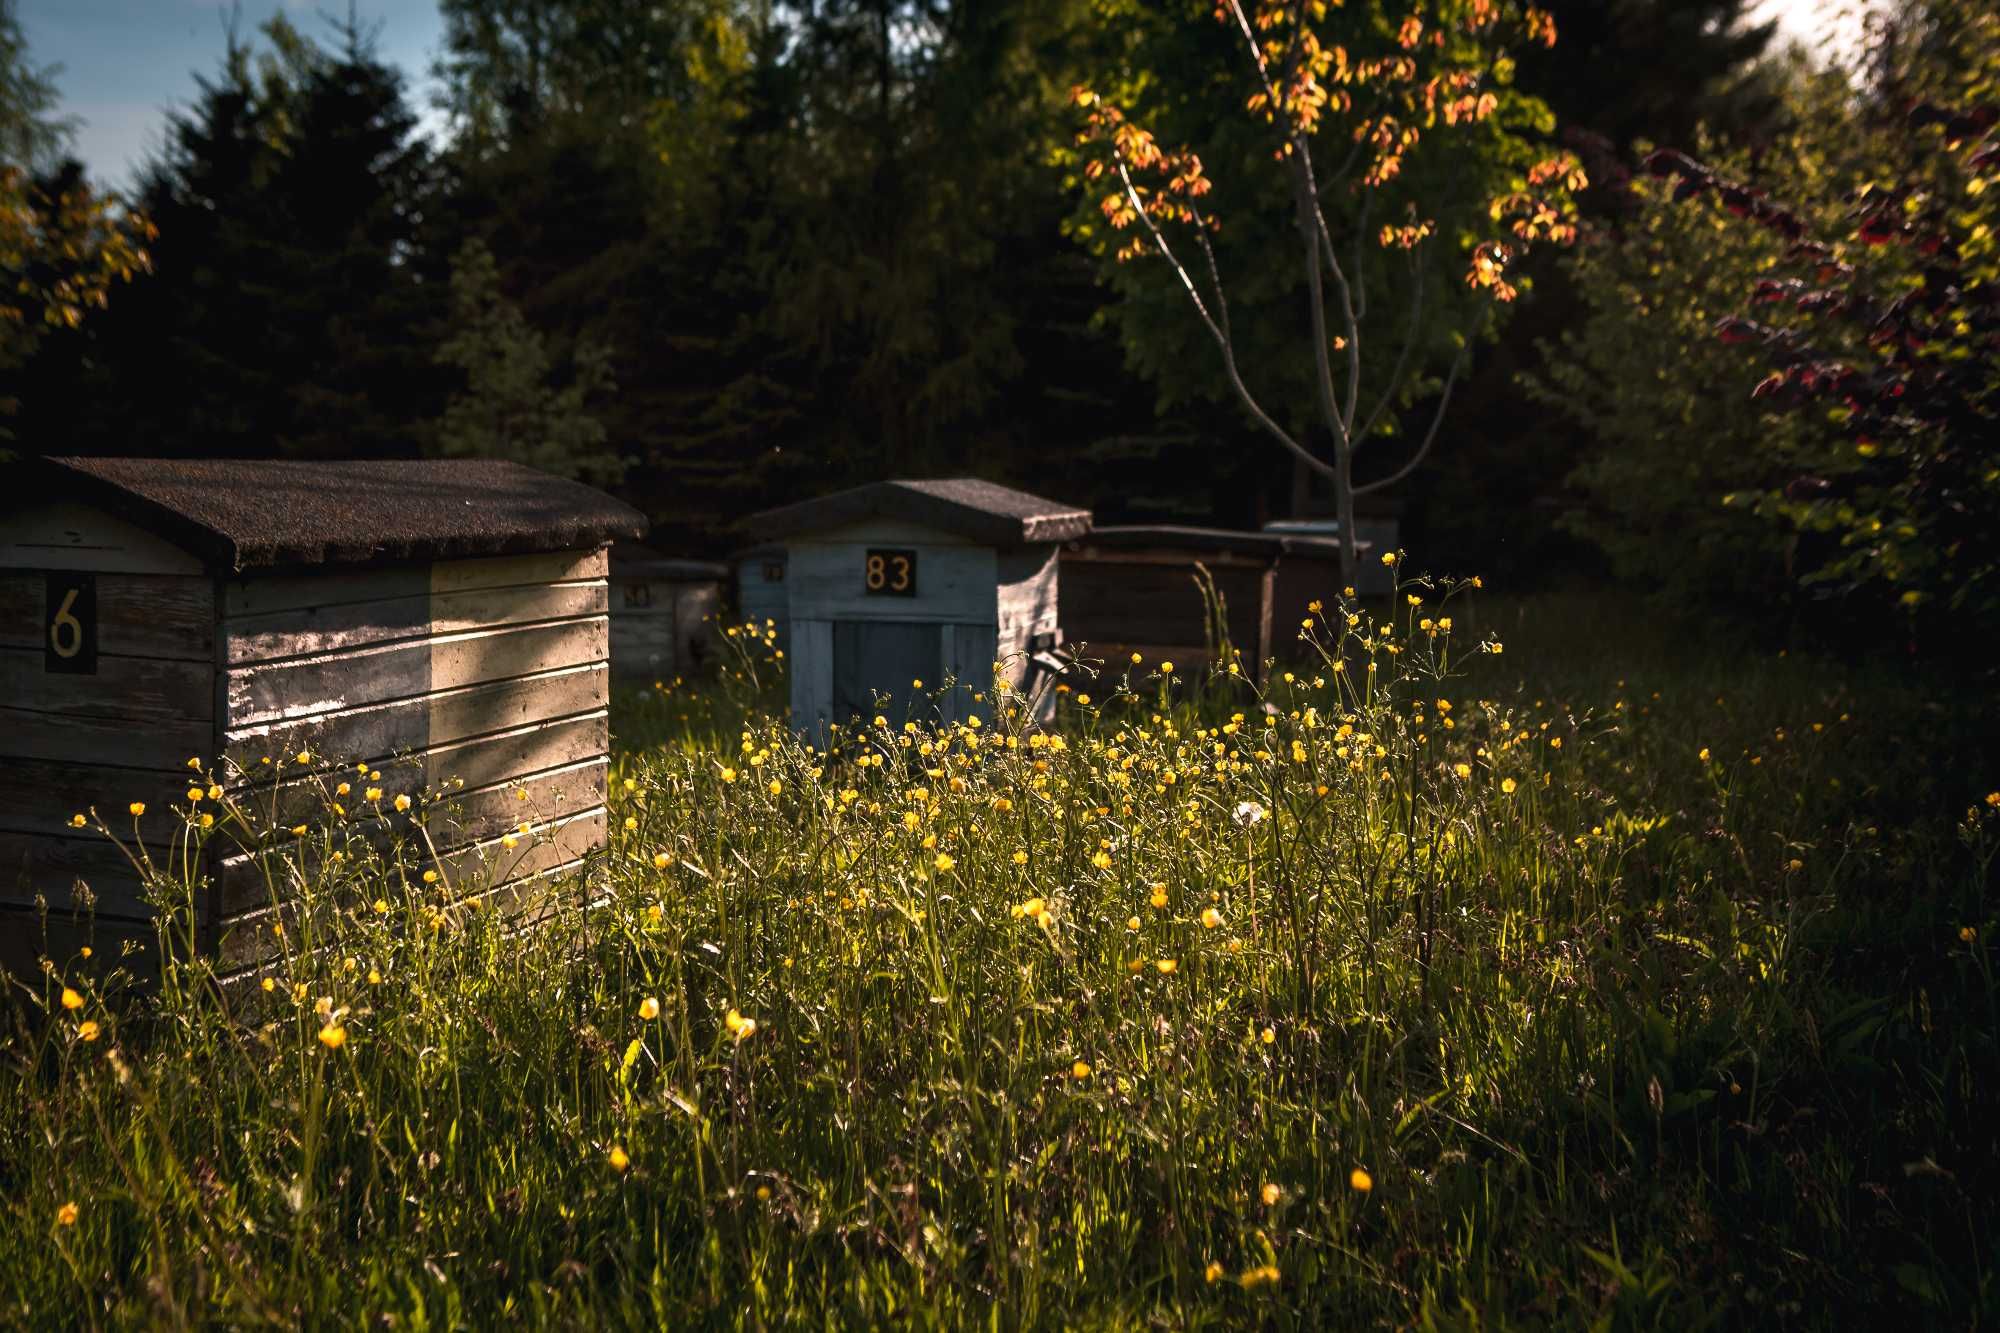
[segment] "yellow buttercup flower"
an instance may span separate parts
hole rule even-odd
[[[945,852],[939,852],[936,856],[934,862],[936,869],[941,872],[950,872],[956,864],[954,858]]]
[[[317,1036],[322,1045],[331,1050],[339,1050],[347,1041],[347,1032],[344,1026],[336,1022],[329,1022],[319,1030]]]
[[[64,1009],[73,1011],[82,1008],[84,1001],[82,995],[66,985],[61,992],[60,1001]]]
[[[1073,1064],[1071,1072],[1073,1077],[1080,1080],[1089,1077],[1093,1071],[1092,1066],[1086,1061],[1079,1059]]]
[[[643,1020],[650,1021],[655,1019],[659,1016],[661,1009],[659,1002],[655,997],[648,996],[641,1001],[638,1010],[639,1015]]]
[[[1274,1206],[1281,1201],[1283,1194],[1283,1188],[1275,1183],[1267,1183],[1262,1187],[1261,1196],[1263,1203],[1267,1206]]]
[[[409,810],[412,804],[411,799],[407,794],[398,794],[395,798],[393,804],[395,809],[399,812],[405,812]]]
[[[1223,916],[1214,906],[1204,909],[1201,915],[1201,923],[1205,929],[1218,929],[1223,923]]]
[[[607,1161],[614,1171],[622,1173],[628,1169],[630,1162],[629,1154],[619,1145],[613,1145],[607,1154]]]
[[[1157,971],[1163,975],[1170,975],[1177,971],[1177,961],[1173,959],[1160,959],[1155,964]]]
[[[71,827],[82,828],[86,826],[87,822],[85,815],[78,813],[71,816],[70,822]]]
[[[129,812],[134,818],[143,816],[146,806],[144,802],[134,801],[128,807]]]
[[[58,1226],[66,1228],[75,1226],[80,1215],[79,1206],[73,1201],[68,1201],[59,1206],[56,1212],[55,1219]]]
[[[85,1020],[78,1026],[78,1037],[85,1042],[96,1042],[101,1032],[100,1026],[95,1020]]]
[[[1501,784],[1501,791],[1505,794],[1512,794],[1517,788],[1517,784],[1516,780],[1510,777],[1503,780]]]
[[[1373,1184],[1371,1175],[1364,1169],[1358,1167],[1353,1169],[1350,1175],[1350,1185],[1356,1191],[1364,1194],[1372,1190]]]

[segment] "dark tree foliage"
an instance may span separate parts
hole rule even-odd
[[[431,168],[397,71],[378,60],[365,33],[349,25],[327,52],[279,21],[265,31],[271,47],[261,59],[233,36],[218,73],[200,79],[196,103],[171,117],[166,151],[148,170],[139,193],[159,232],[152,270],[113,309],[75,334],[48,341],[34,368],[22,427],[58,447],[82,452],[236,456],[361,456],[413,453],[441,395],[430,357],[443,287],[425,278],[414,247]]]
[[[1638,140],[1685,140],[1699,124],[1725,135],[1753,134],[1777,109],[1776,91],[1756,68],[1776,33],[1776,19],[1755,20],[1759,0],[1549,0],[1561,39],[1552,47],[1522,53],[1520,79],[1552,104],[1564,129],[1591,133],[1622,147]]]
[[[1673,182],[1673,198],[1691,208],[1714,208],[1740,226],[1760,228],[1784,243],[1782,262],[1738,296],[1739,306],[1715,323],[1715,336],[1757,358],[1766,371],[1752,394],[1782,409],[1838,424],[1839,446],[1807,459],[1767,495],[1748,498],[1761,513],[1810,539],[1802,578],[1841,589],[1890,593],[1906,609],[1991,618],[2000,600],[2000,270],[1993,237],[2000,228],[2000,198],[1991,187],[2000,169],[2000,18],[1918,0],[1887,16],[1877,27],[1872,84],[1854,117],[1861,132],[1856,154],[1824,163],[1825,173],[1853,183],[1834,209],[1773,197],[1757,185],[1667,148],[1649,155],[1647,170]]]
[[[551,424],[553,437],[602,441],[626,465],[621,492],[653,513],[665,544],[720,550],[735,516],[766,504],[888,473],[982,473],[1094,505],[1104,514],[1248,523],[1286,511],[1291,480],[1259,450],[1214,447],[1249,435],[1234,410],[1170,385],[1173,364],[1133,374],[1093,263],[1062,230],[1071,205],[1050,162],[1075,129],[1065,97],[1099,53],[1105,8],[1096,0],[688,0],[668,6],[605,0],[443,0],[445,140],[421,141],[402,81],[351,28],[318,45],[281,23],[230,49],[169,127],[167,148],[142,181],[143,203],[159,225],[153,274],[120,291],[110,310],[47,336],[20,377],[21,434],[45,448],[186,454],[462,452],[499,379],[470,385],[467,344],[449,319],[452,264],[475,241],[492,259],[479,278],[500,344],[535,351],[535,403],[590,405]],[[1740,0],[1554,0],[1563,38],[1548,54],[1524,53],[1515,84],[1621,147],[1631,135],[1666,137],[1692,120],[1743,122],[1742,70],[1764,37],[1739,31]],[[1562,436],[1520,403],[1512,360],[1558,306],[1546,281],[1522,292],[1526,317],[1461,389],[1438,450],[1461,470],[1441,483],[1433,536],[1467,564],[1518,533],[1529,498],[1553,490],[1567,460]]]
[[[1557,113],[1559,139],[1582,157],[1593,185],[1579,199],[1586,223],[1601,238],[1617,227],[1634,143],[1683,141],[1702,125],[1728,142],[1758,139],[1783,111],[1776,84],[1759,66],[1775,35],[1775,21],[1752,22],[1756,0],[1549,0],[1560,38],[1553,46],[1523,52],[1518,77],[1522,87],[1544,98]],[[1588,442],[1561,416],[1524,403],[1521,379],[1545,374],[1539,347],[1581,322],[1586,311],[1557,262],[1531,261],[1530,278],[1507,338],[1486,350],[1462,389],[1437,470],[1417,480],[1415,538],[1420,546],[1446,552],[1457,567],[1488,569],[1516,581],[1572,568],[1592,557],[1560,535],[1558,519],[1569,502],[1563,480]]]

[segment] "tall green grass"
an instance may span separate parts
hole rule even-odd
[[[190,837],[238,837],[306,886],[272,970],[225,986],[176,943],[203,890],[161,874],[162,959],[62,958],[16,991],[20,1015],[0,1054],[0,1320],[31,1324],[971,1326],[1855,1327],[1894,1317],[1966,1326],[1995,1316],[1993,858],[2000,836],[1992,708],[1944,681],[1712,643],[1601,600],[1482,606],[1470,588],[1408,584],[1388,616],[1327,607],[1268,680],[1122,661],[1064,689],[1050,730],[1024,728],[1020,700],[979,687],[978,727],[866,720],[819,753],[755,712],[769,676],[622,701],[610,851],[590,876],[546,898],[530,931],[462,884],[425,884],[424,822],[446,820],[450,793],[419,793],[410,826],[340,798],[307,838],[269,837],[247,797]]]

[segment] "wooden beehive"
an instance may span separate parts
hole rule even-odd
[[[45,459],[14,467],[0,499],[0,935],[12,942],[0,964],[19,966],[41,948],[30,912],[39,897],[51,907],[51,926],[70,921],[75,881],[88,884],[97,935],[151,937],[135,875],[121,853],[96,831],[70,827],[73,813],[96,807],[119,830],[132,830],[127,802],[146,803],[136,831],[151,845],[166,847],[182,828],[190,757],[232,781],[256,784],[276,769],[266,758],[310,753],[309,770],[360,759],[379,766],[392,793],[455,786],[458,814],[441,853],[478,862],[527,811],[541,834],[488,876],[504,884],[568,871],[604,841],[607,748],[607,542],[644,535],[641,515],[597,491],[513,464],[475,460],[347,463]],[[200,926],[220,951],[278,907],[258,878],[215,851]]]
[[[721,610],[721,590],[729,568],[720,563],[667,557],[643,545],[623,541],[613,546],[610,559],[610,663],[615,678],[644,682],[666,680],[699,669],[710,659]]]
[[[1190,668],[1212,661],[1211,645],[1221,636],[1239,653],[1245,670],[1259,671],[1267,658],[1292,652],[1299,621],[1314,598],[1331,605],[1341,590],[1338,542],[1325,537],[1167,525],[1100,527],[1066,545],[1060,558],[1066,636],[1086,657],[1119,664],[1136,651],[1149,662],[1169,661]],[[1198,575],[1204,569],[1222,606],[1224,635],[1218,636]]]
[[[786,579],[786,554],[782,545],[760,544],[738,553],[734,558],[736,591],[736,620],[773,632],[777,648],[788,652],[790,647],[789,606]]]
[[[827,724],[878,714],[954,720],[969,711],[970,695],[991,685],[996,661],[1010,682],[1019,685],[1029,672],[1029,655],[1060,643],[1057,572],[1057,545],[1088,530],[1090,513],[981,480],[957,479],[875,483],[756,516],[747,523],[760,539],[782,544],[789,627],[793,726],[809,734],[823,734]],[[963,686],[933,704],[931,697],[948,678]]]

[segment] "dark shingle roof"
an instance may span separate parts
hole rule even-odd
[[[34,492],[95,505],[148,529],[218,566],[236,570],[285,565],[458,558],[572,549],[643,536],[648,525],[641,513],[597,490],[511,462],[484,459],[339,461],[46,458],[24,465],[21,480]]]
[[[886,516],[949,531],[987,545],[1012,546],[1035,542],[1061,542],[1077,537],[1090,530],[1090,512],[976,478],[929,480],[892,480],[870,484],[754,515],[742,525],[761,541]]]

